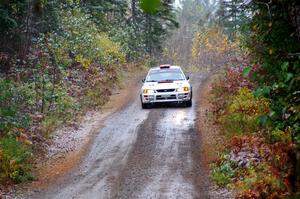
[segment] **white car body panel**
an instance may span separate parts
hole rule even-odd
[[[184,80],[175,81],[171,82],[144,82],[143,86],[142,87],[140,93],[142,103],[146,104],[150,103],[169,102],[181,102],[190,101],[192,97],[192,88],[190,84],[188,78],[187,80],[183,72],[179,66],[170,66],[171,69],[178,69],[181,71],[185,78]],[[142,92],[146,89],[155,91],[153,92],[155,93],[148,93],[146,94]],[[177,89],[182,88],[184,87],[188,87],[188,91],[177,91]],[[158,70],[161,68],[157,67],[150,69],[150,70],[147,75],[148,76],[151,70]]]

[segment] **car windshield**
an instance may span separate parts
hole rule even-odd
[[[161,70],[156,70],[150,71],[150,72],[146,79],[146,82],[153,82],[170,81],[176,81],[185,80],[185,76],[184,75],[181,71],[182,70],[174,69],[168,69],[164,70],[160,69]]]

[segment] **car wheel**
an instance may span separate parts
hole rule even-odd
[[[143,104],[142,100],[141,98],[141,103],[142,109],[146,109],[150,108],[150,104],[144,103]]]
[[[192,99],[190,99],[190,100],[185,102],[186,107],[191,107],[192,105]]]
[[[141,102],[142,108],[143,109],[147,109],[148,107],[148,105],[144,103]]]
[[[141,103],[142,105],[142,109],[149,109],[153,106],[151,104],[147,103]]]

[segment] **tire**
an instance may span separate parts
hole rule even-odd
[[[148,109],[148,104],[142,103],[141,101],[142,109]]]
[[[142,109],[150,109],[152,106],[152,104],[146,103],[141,103],[142,107]]]
[[[141,101],[141,105],[142,109],[149,109],[150,108],[150,104],[144,103],[142,101],[142,97],[140,96]]]
[[[192,105],[192,99],[190,99],[190,100],[185,102],[186,107],[191,107]]]

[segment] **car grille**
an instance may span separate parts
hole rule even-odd
[[[157,95],[156,98],[156,100],[161,100],[172,99],[176,99],[176,95]]]
[[[167,92],[173,92],[176,90],[174,89],[158,89],[156,90],[158,93]]]

